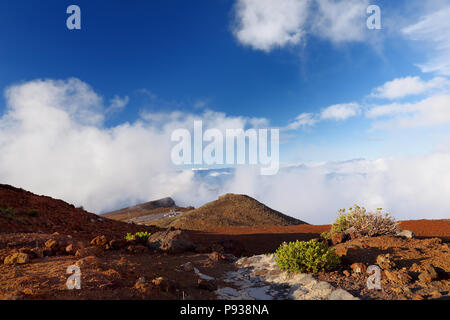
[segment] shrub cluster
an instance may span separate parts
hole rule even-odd
[[[151,234],[152,233],[146,232],[138,232],[134,234],[134,235],[130,233],[127,233],[126,237],[125,235],[125,239],[130,241],[133,240],[137,240],[141,242],[146,242],[149,238]]]
[[[341,234],[339,233],[351,234],[355,237],[372,237],[384,235],[395,235],[400,230],[397,222],[388,213],[384,213],[381,207],[374,212],[367,212],[365,208],[356,205],[351,208],[350,207],[348,212],[344,209],[339,210],[339,215],[335,222],[332,224],[331,231],[331,235]]]
[[[340,263],[340,258],[334,251],[334,249],[330,249],[327,245],[314,239],[309,241],[298,241],[281,245],[275,253],[275,260],[281,269],[290,273],[297,272],[308,272],[317,273],[323,271],[328,271],[336,268]]]

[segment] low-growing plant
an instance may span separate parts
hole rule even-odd
[[[327,245],[314,239],[309,241],[299,241],[282,244],[275,253],[275,260],[280,269],[290,273],[299,272],[308,272],[317,273],[323,271],[328,271],[336,268],[340,263],[340,257],[335,253],[334,249],[330,249]]]
[[[342,233],[351,234],[356,237],[365,237],[363,236],[371,237],[385,235],[395,235],[400,230],[398,224],[393,217],[391,217],[389,213],[385,213],[382,208],[378,208],[375,212],[367,212],[365,208],[355,205],[349,209],[347,213],[345,209],[339,210],[339,215],[335,222],[332,224],[331,233],[333,235]]]
[[[124,237],[125,239],[126,240],[131,241],[135,239],[135,236],[133,234],[129,233],[126,233],[128,234]]]
[[[331,232],[322,232],[320,235],[321,238],[325,240],[330,240],[332,237]]]
[[[152,233],[146,232],[136,232],[134,235],[130,233],[127,233],[126,237],[125,235],[125,239],[129,241],[136,240],[143,242],[146,242],[149,238],[151,234]]]
[[[152,233],[146,232],[137,232],[135,235],[137,239],[144,241],[147,241],[149,238],[151,234]]]
[[[35,209],[31,209],[27,211],[27,214],[32,217],[37,217],[39,214],[39,210]]]

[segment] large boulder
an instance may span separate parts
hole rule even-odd
[[[188,251],[193,250],[195,247],[187,233],[181,230],[174,230],[168,229],[167,231],[161,232],[157,232],[149,237],[148,242],[148,246],[152,249],[165,252],[172,253],[182,253]]]
[[[427,264],[425,267],[423,272],[419,274],[418,278],[422,283],[426,283],[431,282],[437,279],[438,278],[438,274],[432,264]]]
[[[91,256],[102,256],[104,252],[104,250],[100,247],[94,246],[90,246],[92,247],[82,248],[76,251],[75,256],[81,258]]]
[[[29,262],[29,258],[28,254],[19,252],[20,253],[15,253],[6,257],[4,260],[4,264],[6,265],[25,264]]]
[[[103,235],[102,236],[98,236],[91,240],[91,242],[90,242],[92,246],[98,246],[96,247],[106,248],[108,243],[108,242],[107,238]]]
[[[411,239],[415,237],[415,235],[412,231],[408,230],[402,230],[398,232],[397,231],[396,236],[399,237],[407,239]]]

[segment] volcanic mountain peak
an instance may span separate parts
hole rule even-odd
[[[225,194],[216,200],[206,204],[198,209],[191,210],[181,215],[171,218],[167,218],[159,220],[153,223],[158,226],[167,227],[171,226],[184,229],[199,230],[210,230],[223,227],[238,226],[283,226],[305,224],[305,222],[283,214],[270,208],[256,200],[246,195],[236,194]]]
[[[171,211],[174,208],[176,208],[176,204],[174,200],[170,197],[166,197],[158,200],[151,201],[133,206],[110,212],[102,214],[102,216],[121,221],[128,221],[135,218]]]

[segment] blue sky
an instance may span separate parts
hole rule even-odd
[[[253,49],[240,43],[233,34],[233,1],[128,1],[111,1],[106,4],[102,1],[78,1],[82,14],[82,31],[71,31],[65,28],[66,10],[71,1],[47,1],[40,3],[19,0],[14,2],[2,2],[0,9],[1,32],[0,39],[5,49],[0,52],[0,87],[4,88],[12,84],[37,78],[64,79],[74,76],[89,84],[104,97],[130,96],[129,104],[122,112],[108,118],[107,125],[116,125],[125,121],[134,122],[142,109],[157,112],[176,110],[199,112],[195,105],[204,102],[205,107],[235,116],[269,118],[271,125],[281,127],[303,112],[314,112],[335,104],[360,101],[376,87],[395,78],[421,75],[421,70],[413,64],[421,59],[421,51],[410,50],[405,55],[405,40],[385,30],[365,31],[367,38],[385,39],[382,44],[372,44],[370,40],[336,43],[308,34],[302,44],[275,49],[268,52]],[[286,161],[295,160],[336,160],[361,156],[366,157],[386,156],[392,149],[388,143],[383,143],[372,137],[388,138],[382,134],[367,133],[368,122],[362,119],[355,121],[321,124],[318,129],[297,133],[297,141],[303,149],[302,156],[293,159],[288,155],[297,154],[296,149],[283,146],[282,158]],[[395,8],[386,1],[375,1],[382,9],[383,19],[396,14],[405,8],[405,2],[400,0]],[[341,149],[330,152],[317,152],[301,143],[305,140],[326,147],[337,146]],[[408,148],[418,152],[427,151],[428,142],[418,142]],[[401,135],[392,134],[403,147],[405,142]],[[144,89],[152,93],[153,99],[142,93]],[[359,23],[364,26],[366,17],[363,13]],[[406,154],[394,146],[396,154]]]
[[[281,161],[292,164],[369,159],[374,161],[387,158],[425,156],[446,147],[450,136],[449,88],[450,64],[448,57],[450,40],[448,36],[450,10],[447,1],[435,0],[430,1],[334,0],[307,0],[259,1],[246,0],[146,1],[48,0],[42,2],[18,0],[0,2],[0,88],[5,93],[0,103],[3,129],[10,128],[8,120],[15,117],[25,93],[39,78],[45,81],[37,86],[46,98],[56,87],[83,100],[86,94],[90,100],[77,109],[92,115],[90,108],[101,109],[101,121],[86,130],[97,130],[103,134],[114,135],[128,124],[136,132],[140,121],[164,114],[167,121],[175,121],[172,112],[180,112],[183,120],[200,117],[223,123],[240,120],[248,126],[253,118],[264,119],[266,126],[282,128]],[[2,179],[14,183],[25,183],[30,189],[57,194],[65,198],[69,191],[61,193],[44,188],[38,176],[32,182],[5,169]],[[80,6],[82,14],[82,30],[66,29],[66,8],[73,3]],[[366,8],[373,3],[381,8],[382,30],[366,29]],[[128,195],[119,203],[129,203],[182,191],[170,189],[162,191]],[[90,202],[89,195],[79,195],[74,201]],[[69,176],[63,181],[72,187],[76,178]],[[149,143],[143,147],[156,151],[160,146]],[[159,126],[144,121],[149,132]],[[16,145],[4,143],[16,153],[20,148]],[[116,204],[92,208],[101,211]],[[107,145],[99,145],[94,153],[100,152]],[[70,125],[79,131],[81,122]],[[4,142],[10,131],[2,131]],[[4,168],[13,161],[1,163]],[[72,77],[81,82],[68,82]],[[207,117],[204,112],[216,112]],[[86,162],[85,168],[95,165]],[[30,167],[25,163],[22,171]]]

